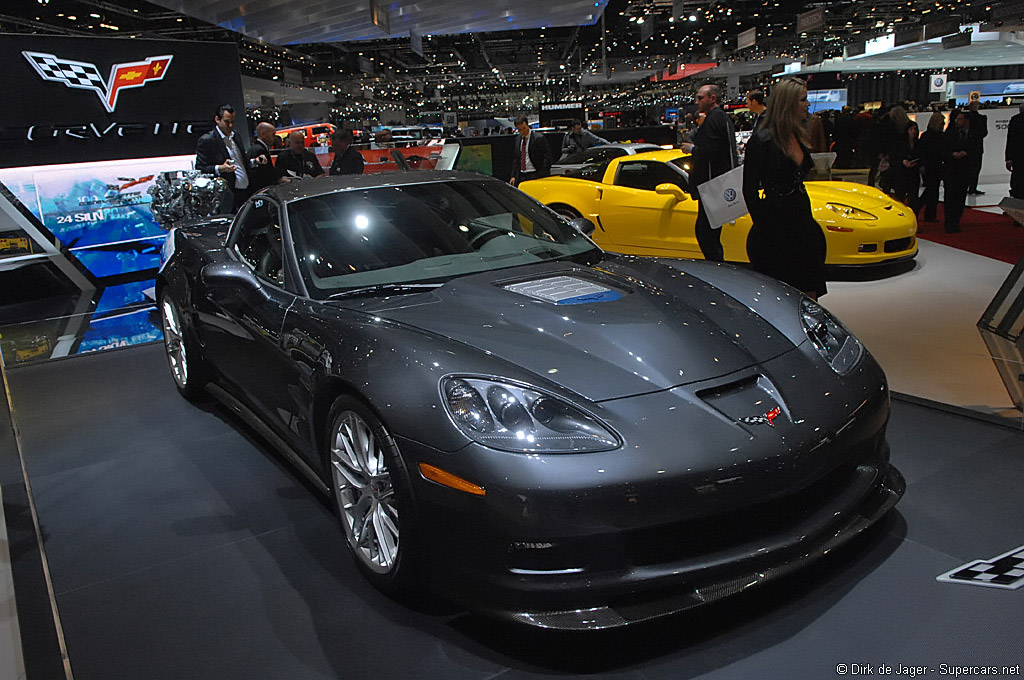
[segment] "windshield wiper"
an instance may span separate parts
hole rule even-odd
[[[435,289],[444,285],[443,283],[393,283],[389,284],[379,284],[351,289],[332,294],[326,299],[331,300],[349,297],[372,296],[383,293],[404,294],[410,294]]]

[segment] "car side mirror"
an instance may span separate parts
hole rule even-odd
[[[268,296],[261,283],[250,268],[240,262],[222,262],[205,265],[200,272],[200,280],[212,299],[219,304],[228,305],[241,299],[253,297],[268,300]]]
[[[587,236],[591,236],[596,230],[596,225],[590,220],[584,217],[577,217],[570,220],[570,224],[578,231]]]
[[[668,195],[673,197],[679,202],[684,201],[689,199],[689,195],[678,186],[672,183],[663,183],[656,186],[655,190],[656,194],[663,195]]]

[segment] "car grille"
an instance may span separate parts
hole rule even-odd
[[[625,542],[628,559],[637,566],[643,566],[674,562],[729,549],[779,534],[806,517],[862,477],[857,468],[857,462],[849,462],[800,492],[772,501],[734,511],[665,526],[648,528],[629,532]]]
[[[899,252],[909,249],[911,247],[914,237],[910,236],[905,238],[889,240],[884,243],[884,252],[888,253]]]
[[[806,488],[784,497],[736,510],[669,524],[630,530],[584,539],[557,540],[543,544],[517,543],[508,546],[508,567],[518,573],[589,572],[620,568],[625,563],[637,567],[679,563],[756,544],[765,544],[788,533],[800,522],[834,504],[840,496],[848,496],[843,508],[855,503],[852,498],[871,489],[882,470],[886,456],[881,442],[883,434],[879,433],[861,446],[880,455],[847,455],[847,462]]]

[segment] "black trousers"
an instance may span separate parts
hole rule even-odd
[[[705,260],[719,262],[724,261],[724,251],[720,239],[721,229],[712,229],[703,204],[699,202],[697,218],[695,225],[695,234],[700,248]]]
[[[1024,159],[1019,163],[1014,162],[1014,168],[1011,172],[1010,185],[1010,197],[1024,200]]]
[[[978,192],[978,183],[983,162],[981,154],[973,163],[971,167],[968,191],[971,192]]]
[[[944,179],[944,226],[947,231],[959,230],[959,223],[964,211],[970,178],[956,175],[947,175]]]
[[[924,215],[923,219],[926,221],[936,221],[936,213],[939,195],[939,188],[942,178],[941,173],[937,170],[926,167],[923,176],[923,190],[920,200],[924,210]]]

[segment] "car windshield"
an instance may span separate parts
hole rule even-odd
[[[353,289],[396,284],[439,283],[467,274],[559,259],[594,262],[603,255],[591,241],[553,212],[503,182],[483,179],[424,183],[354,190],[300,199],[287,205],[288,222],[301,275],[311,297],[322,299]]]

